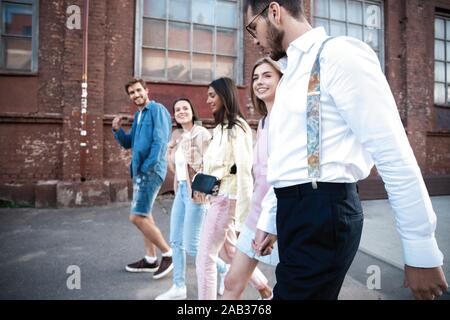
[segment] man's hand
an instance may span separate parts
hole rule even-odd
[[[123,116],[117,116],[113,119],[112,124],[112,128],[114,131],[118,131],[121,128]]]
[[[448,287],[442,268],[443,267],[425,268],[412,267],[405,264],[405,269],[404,288],[410,288],[415,298],[419,300],[433,300],[441,295]]]
[[[263,256],[270,255],[273,249],[273,245],[277,239],[277,235],[270,234],[259,229],[256,230],[255,238],[252,242],[252,247],[255,251],[258,256]]]

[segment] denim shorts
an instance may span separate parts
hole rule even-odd
[[[275,266],[278,264],[279,260],[278,249],[277,242],[274,243],[273,249],[271,255],[261,256],[257,256],[255,252],[252,247],[252,241],[255,236],[255,231],[250,229],[247,225],[244,224],[240,233],[236,244],[236,248],[251,258],[270,265]]]
[[[158,174],[151,172],[152,173],[139,174],[133,178],[133,199],[131,205],[131,214],[139,215],[143,216],[147,216],[151,213],[153,205],[163,182],[161,178]]]

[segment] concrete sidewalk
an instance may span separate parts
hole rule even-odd
[[[395,225],[395,219],[388,200],[373,200],[371,201],[363,201],[363,206],[365,218],[363,232],[360,246],[360,250],[372,256],[382,260],[402,270],[404,265],[401,241]],[[439,247],[444,255],[444,271],[449,282],[450,279],[450,196],[431,197],[432,202],[437,218],[437,226],[435,234]]]
[[[365,218],[363,231],[359,250],[348,273],[340,295],[340,299],[370,299],[413,299],[410,289],[403,289],[404,265],[401,240],[396,228],[394,215],[388,200],[372,200],[362,202]],[[440,196],[430,198],[437,217],[437,226],[435,234],[439,247],[444,255],[444,271],[447,280],[450,284],[450,196]],[[369,290],[365,285],[370,275],[368,268],[375,266],[381,267],[381,290]],[[450,288],[440,299],[450,300]],[[364,285],[355,292],[355,288],[359,285]]]
[[[122,203],[104,207],[77,209],[0,209],[0,299],[102,299],[151,300],[171,286],[172,280],[171,275],[159,280],[152,279],[151,274],[132,274],[123,270],[126,264],[140,259],[144,254],[142,236],[128,221],[129,203]],[[401,288],[403,282],[401,244],[395,229],[393,217],[388,202],[384,200],[362,202],[365,212],[365,224],[360,249],[348,273],[339,298],[344,300],[355,299],[412,299],[409,290]],[[431,198],[438,218],[438,226],[436,234],[440,248],[446,256],[445,267],[446,276],[450,281],[450,268],[448,261],[450,254],[450,196]],[[169,214],[173,198],[169,196],[158,197],[153,216],[167,240],[169,233]],[[368,276],[367,267],[373,265],[381,266],[382,274],[382,288],[378,290],[368,290],[366,283]],[[194,259],[187,258],[187,275],[188,299],[197,299],[197,289]],[[71,290],[66,284],[71,276],[69,266],[78,266],[81,272],[81,289]],[[275,284],[274,267],[261,265],[261,269],[267,276],[271,285]],[[249,286],[245,292],[244,299],[258,299],[258,293]],[[450,299],[448,294],[442,298]]]

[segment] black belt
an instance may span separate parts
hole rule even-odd
[[[346,196],[350,192],[358,192],[357,183],[337,183],[321,182],[317,182],[317,189],[313,189],[312,183],[308,183],[300,184],[292,186],[280,188],[274,188],[275,193],[278,198],[282,197],[295,196],[299,196],[311,194],[319,194],[323,193],[337,195],[341,195]]]

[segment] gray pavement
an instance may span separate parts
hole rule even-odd
[[[129,202],[103,207],[76,209],[0,209],[0,299],[48,299],[151,300],[172,285],[171,275],[159,280],[154,280],[149,273],[135,274],[126,272],[124,268],[126,264],[140,259],[144,254],[142,236],[128,221]],[[402,288],[403,281],[401,243],[395,228],[394,220],[387,200],[363,201],[365,216],[365,224],[360,248],[346,278],[339,298],[343,300],[373,300],[412,299],[409,290]],[[450,280],[450,266],[448,262],[450,255],[450,196],[431,198],[438,218],[436,235],[440,248],[446,257],[444,268],[448,280]],[[169,214],[172,201],[172,196],[159,196],[154,209],[154,216],[167,240],[169,232]],[[187,265],[188,299],[197,299],[197,292],[194,259],[188,258]],[[70,266],[80,267],[80,289],[69,289],[67,284],[76,284]],[[261,269],[269,279],[271,285],[275,284],[274,267],[261,265]],[[259,296],[253,288],[248,287],[245,292],[244,299],[255,299]],[[373,279],[373,267],[380,272],[379,289]],[[370,290],[367,284],[375,284],[376,288]],[[446,293],[442,299],[450,299],[450,294]]]

